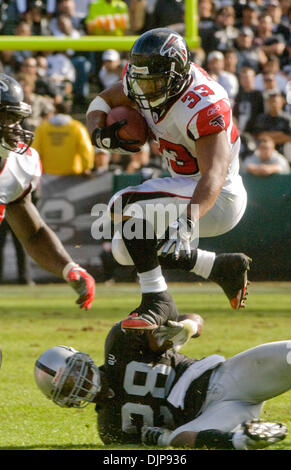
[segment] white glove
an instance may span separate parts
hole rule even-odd
[[[153,334],[155,337],[159,346],[161,347],[165,341],[171,341],[175,349],[179,349],[188,342],[190,338],[196,334],[198,330],[198,326],[196,322],[189,319],[187,319],[180,322],[172,321],[168,321],[166,325],[161,326],[154,331]]]
[[[181,217],[176,221],[169,226],[170,239],[158,245],[160,249],[162,245],[163,247],[161,254],[162,256],[166,256],[170,251],[173,245],[175,245],[174,254],[173,252],[174,258],[178,259],[181,250],[184,250],[186,252],[186,256],[190,257],[191,253],[191,249],[190,245],[191,241],[195,238],[195,226],[194,222],[190,219]],[[174,229],[177,237],[172,239],[171,233]]]
[[[144,425],[141,430],[141,440],[144,445],[152,446],[155,445],[159,446],[164,447],[169,445],[169,438],[172,433],[173,432],[165,428],[155,427]]]

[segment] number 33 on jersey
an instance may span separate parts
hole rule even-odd
[[[188,176],[200,179],[199,169],[195,155],[195,141],[201,137],[225,130],[232,150],[229,172],[235,174],[238,164],[238,156],[237,147],[232,147],[238,137],[238,131],[232,119],[231,105],[227,94],[223,87],[208,75],[205,71],[195,64],[191,64],[191,82],[179,99],[175,101],[161,118],[155,111],[141,110],[148,123],[153,138],[158,142],[160,153],[166,158],[169,171],[172,176]]]

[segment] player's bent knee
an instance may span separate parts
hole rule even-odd
[[[196,439],[198,433],[193,431],[185,431],[178,434],[170,441],[170,445],[174,447],[181,447],[194,448]]]
[[[121,265],[128,266],[130,266],[134,265],[133,261],[127,249],[123,240],[114,236],[112,240],[112,254],[116,261]]]

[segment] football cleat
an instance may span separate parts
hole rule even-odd
[[[276,423],[268,422],[258,419],[253,420],[248,422],[243,423],[242,430],[246,437],[246,449],[258,449],[263,448],[276,443],[284,439],[288,432],[287,428],[284,424],[280,423]]]
[[[165,446],[169,445],[168,443],[168,439],[171,433],[172,432],[167,429],[158,427],[144,426],[143,426],[141,430],[141,440],[144,445],[153,446],[153,445],[160,446]]]
[[[216,256],[213,268],[209,277],[209,280],[217,283],[221,287],[228,298],[231,306],[234,309],[244,308],[247,295],[247,285],[249,284],[247,276],[247,272],[250,268],[251,258],[242,253],[231,253],[227,254],[221,254]]]
[[[121,327],[126,330],[128,329],[143,330],[153,330],[170,320],[177,320],[178,316],[177,307],[170,294],[166,291],[159,293],[143,293],[141,304],[121,322]]]
[[[124,329],[148,330],[152,330],[157,328],[158,326],[153,320],[152,318],[145,318],[145,317],[144,313],[142,316],[137,313],[132,313],[125,319],[121,322],[121,327]]]

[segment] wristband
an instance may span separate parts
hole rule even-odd
[[[63,270],[62,274],[64,279],[67,280],[67,276],[70,270],[77,267],[81,267],[79,265],[74,262],[71,262],[67,263]]]
[[[102,111],[108,114],[111,109],[107,102],[101,97],[99,96],[97,96],[90,104],[86,113],[86,116],[90,113],[94,111]]]

